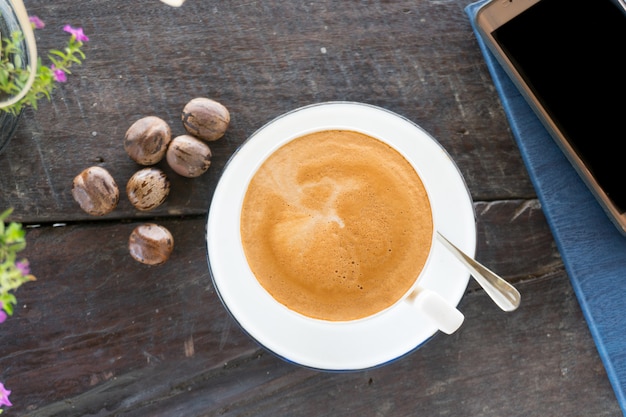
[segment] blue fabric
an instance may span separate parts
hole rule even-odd
[[[620,234],[578,175],[484,43],[476,30],[474,19],[477,9],[488,0],[482,0],[468,5],[466,10],[508,119],[512,131],[556,242],[571,282],[601,357],[623,413],[626,415],[626,239]]]

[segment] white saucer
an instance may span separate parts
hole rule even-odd
[[[274,300],[260,285],[248,267],[240,242],[239,214],[245,192],[250,179],[262,163],[273,151],[292,139],[314,131],[329,129],[344,129],[362,132],[392,145],[414,166],[427,187],[438,230],[469,256],[474,256],[476,243],[475,217],[471,197],[457,166],[436,140],[414,123],[390,111],[366,104],[347,102],[329,102],[304,107],[282,115],[255,132],[235,153],[227,164],[215,191],[207,220],[207,247],[210,270],[215,287],[226,308],[246,332],[260,344],[285,360],[311,368],[336,371],[365,369],[381,365],[401,357],[423,344],[437,332],[436,328],[423,318],[406,302],[401,302],[382,313],[354,322],[327,322],[307,318],[292,312]],[[469,273],[436,239],[431,258],[419,282],[421,286],[437,292],[452,305],[457,306],[467,288]]]

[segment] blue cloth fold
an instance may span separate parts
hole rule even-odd
[[[626,416],[626,240],[615,227],[519,92],[482,40],[475,27],[475,15],[479,7],[489,0],[481,0],[467,6],[465,10],[468,15],[514,136],[563,260],[565,267],[623,413]]]

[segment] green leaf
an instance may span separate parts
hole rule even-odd
[[[14,209],[10,208],[8,209],[7,209],[3,212],[0,215],[0,221],[3,221],[9,217],[13,210]]]

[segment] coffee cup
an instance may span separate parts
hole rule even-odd
[[[364,369],[397,359],[429,340],[436,332],[454,333],[464,320],[456,307],[466,289],[469,275],[434,238],[440,231],[473,256],[476,234],[472,201],[457,167],[442,147],[420,127],[395,113],[362,103],[332,102],[303,107],[279,117],[253,134],[230,159],[215,190],[207,222],[207,250],[212,279],[223,304],[243,329],[262,345],[286,360],[317,369],[338,370]]]

